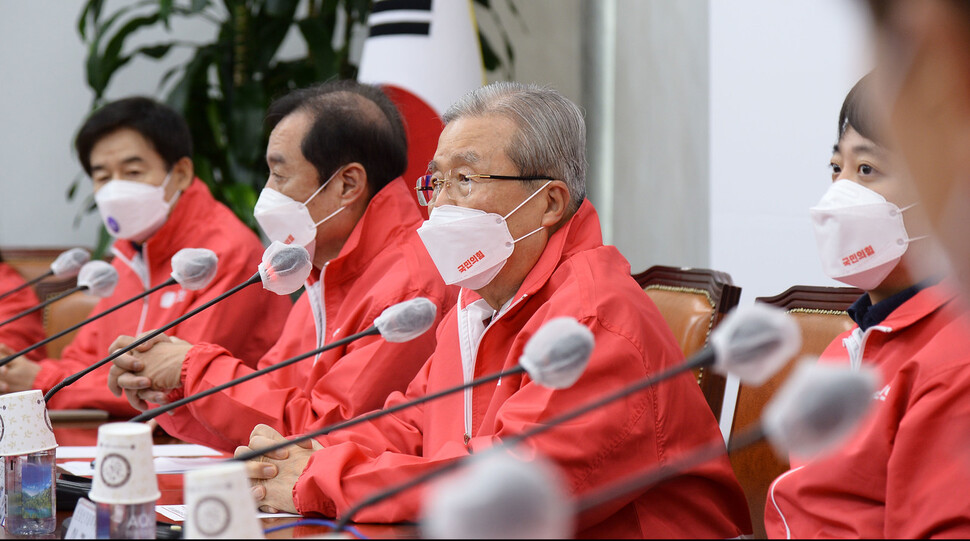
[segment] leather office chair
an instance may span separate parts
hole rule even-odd
[[[739,391],[731,432],[731,437],[758,421],[765,405],[787,378],[794,366],[794,361],[806,355],[818,356],[840,334],[851,328],[854,324],[845,311],[864,291],[854,288],[805,286],[794,286],[777,296],[757,298],[755,302],[762,302],[785,309],[797,322],[802,333],[802,349],[782,370],[763,385],[757,388],[741,385]],[[756,538],[765,538],[764,515],[768,488],[773,480],[789,469],[787,458],[779,458],[765,441],[731,454],[731,463],[747,499]]]
[[[685,357],[690,357],[705,346],[710,333],[727,313],[739,303],[741,288],[733,285],[730,275],[723,272],[700,268],[686,268],[663,266],[653,266],[633,277],[656,304],[680,345]],[[715,417],[719,419],[724,392],[725,378],[707,369],[695,370],[696,378]]]

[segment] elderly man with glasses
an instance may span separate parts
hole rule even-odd
[[[585,127],[581,110],[554,90],[513,83],[496,83],[467,94],[444,115],[446,124],[427,175],[418,180],[419,199],[430,207],[430,218],[417,231],[445,282],[461,286],[459,301],[438,326],[436,350],[405,393],[391,395],[387,407],[517,365],[527,341],[551,318],[570,316],[592,331],[596,343],[586,371],[572,387],[560,390],[545,389],[524,375],[510,376],[320,438],[313,446],[295,447],[250,464],[249,474],[260,481],[253,490],[263,507],[338,517],[373,493],[482,450],[617,389],[683,361],[678,346],[656,307],[631,278],[629,264],[613,246],[603,246],[597,214],[585,195]],[[573,494],[581,495],[635,472],[661,464],[721,437],[713,416],[691,375],[683,375],[552,429],[518,447],[520,456],[542,455],[558,465]],[[734,537],[751,532],[745,498],[725,457],[688,470],[666,483],[613,501],[578,517],[577,535],[603,537]],[[361,510],[353,519],[364,522],[416,521],[421,501],[411,492]],[[281,437],[268,427],[257,427],[243,452],[279,441]]]

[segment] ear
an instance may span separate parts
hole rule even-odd
[[[348,206],[358,202],[368,202],[370,193],[367,175],[365,168],[359,162],[352,162],[344,167],[334,178],[332,182],[336,184],[335,189],[339,190],[340,206]]]
[[[174,185],[176,190],[183,191],[187,189],[191,184],[194,178],[194,166],[191,158],[186,156],[177,161],[173,166],[171,172],[171,181]]]
[[[546,204],[540,224],[544,227],[548,228],[552,228],[556,227],[568,217],[568,210],[570,199],[569,191],[564,181],[556,180],[549,183],[544,190],[546,194],[544,200]]]

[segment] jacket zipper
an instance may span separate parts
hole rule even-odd
[[[322,347],[326,342],[326,324],[325,291],[324,281],[327,264],[325,264],[321,270],[320,277],[318,283],[313,285],[305,284],[305,287],[314,317],[314,321],[316,326],[316,337],[317,349]],[[321,352],[314,356],[314,365],[318,362]]]
[[[865,347],[869,338],[875,330],[886,333],[890,333],[893,329],[889,327],[875,325],[861,333],[861,338],[857,338],[861,332],[858,328],[848,337],[842,340],[842,344],[849,356],[850,366],[853,370],[860,370],[864,355]]]
[[[490,323],[484,329],[475,350],[471,352],[470,344],[466,344],[466,350],[473,354],[472,362],[467,364],[463,363],[463,368],[465,384],[473,379],[475,366],[477,362],[477,356],[485,335],[490,328],[496,323],[501,316],[508,312],[522,300],[526,298],[529,294],[523,294],[522,296],[496,311],[491,319]],[[471,438],[472,422],[473,388],[464,389],[464,419],[465,431],[463,437],[463,443],[467,446]],[[468,339],[467,318],[461,318],[458,324],[464,327],[464,332],[459,331],[460,335],[460,339],[464,341]],[[465,290],[461,289],[459,293],[458,305],[461,306],[461,293]]]

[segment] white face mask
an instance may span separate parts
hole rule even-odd
[[[881,284],[897,265],[911,242],[925,237],[910,238],[905,228],[902,213],[914,205],[901,209],[876,192],[848,179],[842,179],[833,183],[816,206],[810,210],[819,252],[824,270],[831,278],[861,289],[869,291]]]
[[[542,226],[513,241],[506,219],[549,185],[551,181],[545,184],[504,217],[479,210],[448,205],[433,208],[429,220],[424,222],[417,232],[446,284],[455,284],[467,289],[478,290],[490,283],[501,270],[514,250],[514,244],[541,230]]]
[[[177,200],[180,194],[176,194],[170,202],[165,201],[165,189],[171,177],[170,172],[160,186],[155,186],[141,182],[125,180],[111,180],[95,193],[94,198],[107,231],[114,237],[141,243],[156,232],[165,222],[172,206]]]
[[[265,187],[261,192],[254,209],[254,216],[261,229],[270,241],[276,241],[286,244],[294,244],[307,247],[308,251],[313,255],[312,247],[316,236],[317,227],[327,221],[347,207],[341,207],[318,222],[314,222],[306,205],[323,190],[336,175],[337,171],[331,177],[318,188],[305,202],[301,203],[271,188]]]

